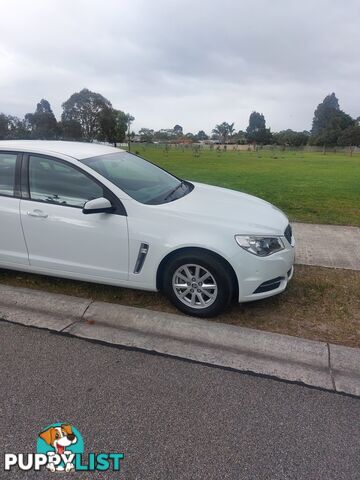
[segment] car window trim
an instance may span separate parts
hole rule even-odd
[[[20,182],[21,186],[21,199],[28,200],[44,204],[49,204],[63,207],[80,209],[84,208],[77,206],[60,204],[56,202],[39,200],[40,199],[32,199],[30,192],[29,161],[31,156],[40,157],[58,162],[71,167],[78,171],[90,179],[95,183],[102,188],[104,197],[108,199],[115,207],[113,215],[127,216],[126,210],[123,204],[117,196],[106,186],[100,181],[89,173],[85,171],[80,167],[68,161],[55,156],[31,152],[24,152],[22,157],[21,168],[21,178]]]
[[[20,183],[20,173],[22,157],[22,153],[17,151],[0,150],[0,154],[7,154],[16,156],[15,167],[15,173],[13,189],[13,195],[7,195],[3,193],[0,192],[0,196],[2,197],[9,198],[14,198],[18,199],[21,198]]]

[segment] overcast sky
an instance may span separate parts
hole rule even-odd
[[[340,101],[341,108],[353,116],[360,116],[360,0],[223,0],[219,2],[204,0],[0,0],[0,112],[21,116],[34,110],[37,102],[42,98],[49,100],[57,117],[61,115],[61,105],[72,93],[85,87],[103,94],[119,109],[132,113],[137,118],[133,127],[170,128],[179,122],[186,132],[203,129],[208,132],[221,121],[235,122],[236,129],[245,129],[252,109],[262,112],[273,131],[289,128],[301,130],[310,128],[314,109],[327,93],[335,91]]]

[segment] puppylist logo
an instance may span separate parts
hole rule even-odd
[[[84,451],[84,444],[83,439],[80,433],[74,426],[67,423],[55,423],[45,428],[39,433],[37,438],[36,453],[32,454],[21,454],[5,453],[4,458],[4,471],[10,471],[17,468],[22,471],[39,471],[46,468],[51,472],[83,472],[106,471],[110,470],[115,471],[120,471],[122,461],[124,457],[124,453],[89,453],[85,458]]]

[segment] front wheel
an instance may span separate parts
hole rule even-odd
[[[193,255],[188,253],[180,254],[172,258],[165,267],[163,278],[163,290],[172,303],[180,310],[189,315],[200,317],[209,317],[217,315],[223,311],[229,304],[231,300],[234,288],[232,279],[228,268],[217,256],[204,252],[199,252]]]

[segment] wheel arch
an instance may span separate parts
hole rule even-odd
[[[237,276],[231,264],[222,256],[212,250],[200,247],[182,247],[168,253],[161,261],[158,267],[156,275],[156,288],[161,291],[161,281],[164,270],[167,263],[173,258],[180,254],[188,253],[189,254],[195,254],[199,252],[203,252],[211,255],[215,257],[222,262],[229,272],[234,286],[234,298],[238,298],[239,294],[239,285]]]

